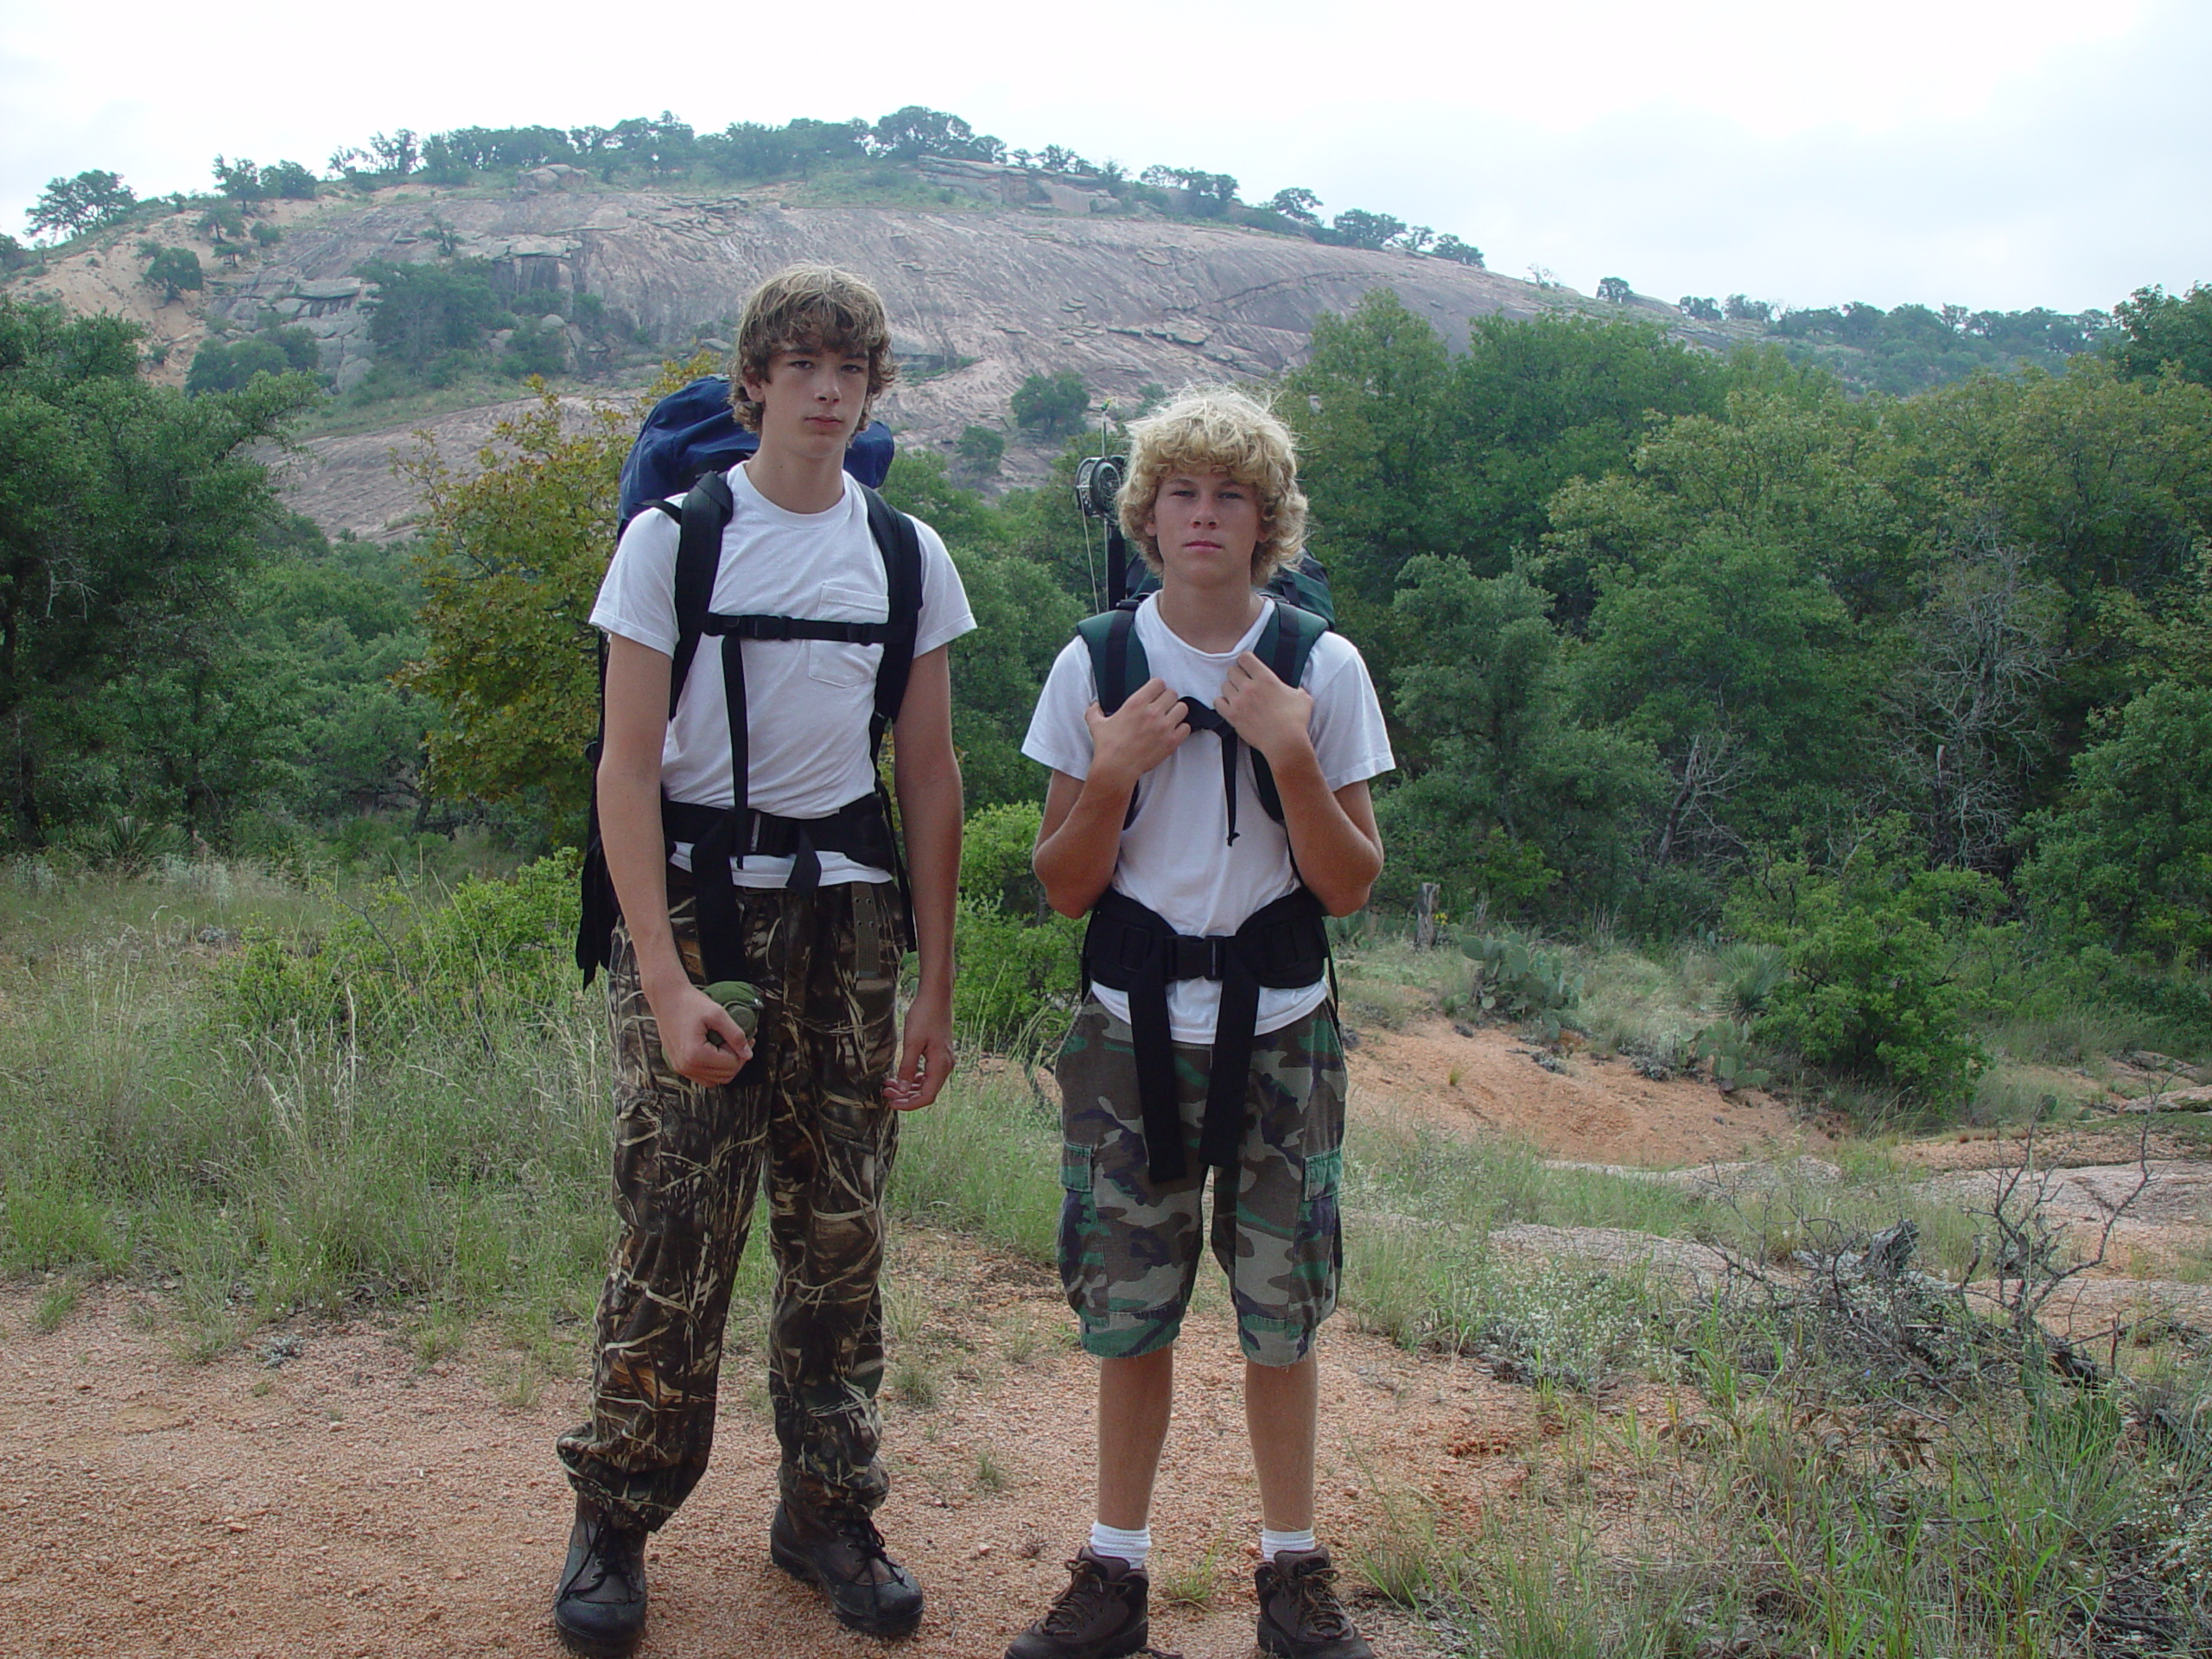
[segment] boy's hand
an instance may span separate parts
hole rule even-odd
[[[1313,705],[1310,693],[1284,683],[1262,658],[1248,650],[1230,666],[1214,706],[1243,740],[1274,764],[1311,747],[1310,724]]]
[[[926,1107],[937,1098],[956,1063],[950,1036],[950,999],[924,993],[916,996],[906,1013],[899,1064],[884,1084],[884,1102],[896,1110],[907,1111]]]
[[[1181,699],[1155,677],[1133,693],[1112,716],[1104,715],[1096,702],[1085,708],[1084,717],[1093,744],[1090,779],[1117,790],[1132,787],[1143,774],[1163,762],[1192,732],[1185,719]]]
[[[708,1085],[720,1085],[731,1081],[751,1058],[753,1044],[722,1005],[696,987],[688,985],[671,997],[667,1007],[655,1005],[653,1010],[663,1050],[671,1067],[688,1080]]]

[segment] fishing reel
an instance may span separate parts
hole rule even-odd
[[[1116,515],[1118,495],[1128,471],[1128,455],[1100,455],[1084,458],[1077,465],[1073,488],[1077,506],[1086,518],[1113,520]]]

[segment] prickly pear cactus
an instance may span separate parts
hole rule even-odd
[[[1471,937],[1462,939],[1461,949],[1472,965],[1471,995],[1480,1010],[1522,1020],[1541,1018],[1556,1027],[1560,1017],[1577,1008],[1584,983],[1580,976],[1570,974],[1559,958],[1531,949],[1523,941],[1513,938]]]

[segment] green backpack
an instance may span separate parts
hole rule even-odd
[[[1133,629],[1141,594],[1121,601],[1113,608],[1084,620],[1077,627],[1090,652],[1101,712],[1110,716],[1152,677],[1143,648]],[[1317,640],[1332,628],[1330,618],[1276,591],[1273,582],[1266,591],[1277,599],[1253,649],[1287,685],[1299,685]],[[1231,726],[1211,708],[1194,698],[1185,697],[1185,719],[1194,730],[1215,732],[1221,740],[1229,844],[1237,838],[1236,767],[1240,741]],[[1252,756],[1255,790],[1264,810],[1277,824],[1284,821],[1280,796],[1267,760],[1255,750]],[[1133,795],[1128,816],[1135,817],[1135,799]]]

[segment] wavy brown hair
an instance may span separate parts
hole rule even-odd
[[[791,265],[768,277],[750,295],[741,317],[730,372],[733,409],[741,425],[758,432],[762,406],[746,395],[745,377],[765,380],[775,353],[798,351],[868,357],[869,404],[896,380],[887,315],[880,296],[867,281],[847,271],[824,265]]]

